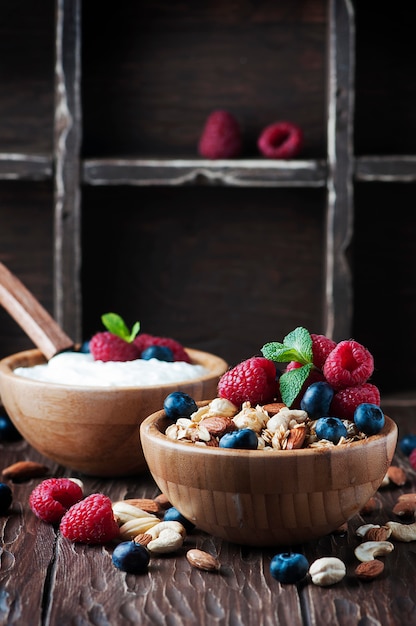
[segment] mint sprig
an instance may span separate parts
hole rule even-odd
[[[132,343],[138,333],[140,329],[140,323],[138,322],[135,323],[130,331],[122,317],[115,313],[110,312],[102,315],[101,319],[103,324],[107,330],[113,334],[118,336],[127,342]]]
[[[280,376],[279,383],[282,400],[289,408],[296,398],[314,366],[313,362],[312,341],[310,333],[304,327],[298,327],[283,338],[283,343],[275,342],[268,343],[264,345],[261,351],[263,356],[275,362],[282,363],[287,363],[291,361],[295,361],[303,365],[302,366],[284,373]]]

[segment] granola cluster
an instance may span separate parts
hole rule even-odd
[[[282,403],[251,406],[250,402],[245,402],[240,409],[228,400],[221,398],[216,398],[208,404],[201,407],[188,418],[180,418],[166,428],[165,434],[169,439],[192,443],[205,446],[218,447],[220,439],[225,433],[238,429],[251,428],[258,436],[258,449],[266,450],[283,450],[344,445],[367,437],[359,430],[353,421],[342,420],[347,430],[348,437],[342,437],[337,444],[325,439],[319,439],[315,432],[315,425],[317,420],[312,420],[305,411],[297,409],[291,409]]]

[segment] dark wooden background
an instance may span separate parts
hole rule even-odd
[[[189,346],[215,352],[232,364],[259,352],[264,342],[279,339],[299,324],[314,332],[324,331],[325,188],[229,188],[219,185],[145,186],[82,187],[82,255],[83,339],[101,328],[100,314],[115,309],[130,323],[140,319],[143,331],[172,336]],[[323,0],[295,0],[289,3],[259,2],[126,2],[119,11],[104,10],[101,1],[89,0],[82,7],[82,156],[86,158],[122,157],[191,159],[197,157],[196,146],[206,116],[215,108],[228,108],[239,118],[245,133],[245,158],[258,158],[255,141],[263,126],[284,118],[299,124],[305,131],[304,159],[326,159],[327,3]],[[377,367],[374,380],[385,393],[413,389],[416,369],[412,346],[416,346],[416,270],[414,256],[416,183],[391,184],[357,182],[354,187],[354,232],[348,255],[353,269],[353,335],[374,353]],[[356,41],[354,145],[357,155],[416,154],[416,122],[413,31],[405,6],[375,13],[372,5],[356,6]],[[6,0],[0,10],[0,153],[50,154],[53,145],[54,1]],[[0,259],[21,278],[49,310],[53,311],[53,183],[41,180],[0,179]],[[0,357],[32,345],[6,313],[0,309]]]

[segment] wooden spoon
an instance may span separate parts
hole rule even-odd
[[[48,360],[58,353],[67,350],[74,349],[74,343],[60,327],[34,296],[15,275],[13,275],[0,261],[0,303],[17,323],[25,332]]]

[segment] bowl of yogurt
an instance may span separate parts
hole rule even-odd
[[[184,361],[166,362],[155,359],[120,362],[94,361],[92,355],[74,351],[62,352],[48,360],[38,348],[20,352],[0,360],[0,395],[2,403],[16,428],[32,447],[49,459],[65,467],[89,475],[112,477],[140,474],[147,469],[139,436],[140,424],[146,417],[162,408],[165,397],[173,391],[184,391],[197,400],[204,400],[216,395],[218,381],[229,366],[222,358],[208,352],[187,348],[190,364]]]

